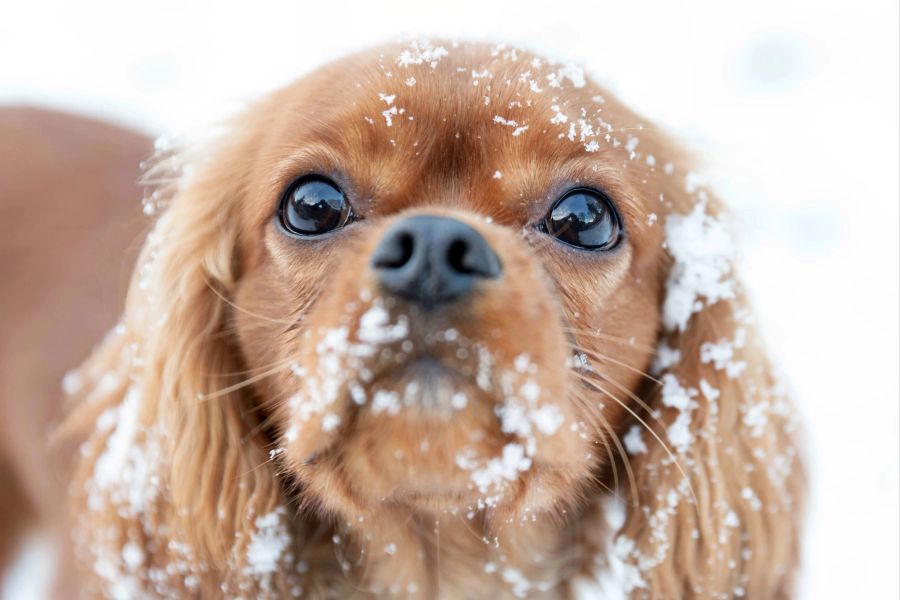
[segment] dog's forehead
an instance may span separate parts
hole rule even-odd
[[[326,164],[320,169],[339,172],[363,198],[379,198],[382,206],[472,200],[493,196],[492,205],[503,208],[552,193],[554,186],[572,183],[583,175],[586,168],[622,158],[624,143],[608,143],[630,115],[619,112],[619,106],[588,81],[579,67],[552,62],[522,50],[473,44],[445,45],[416,42],[407,46],[389,46],[330,64],[280,93],[276,139],[267,148],[284,171],[310,169],[309,156]],[[306,158],[307,164],[291,165],[298,155]]]

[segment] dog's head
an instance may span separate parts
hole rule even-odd
[[[238,277],[232,291],[237,339],[248,370],[272,373],[254,386],[281,462],[325,504],[342,510],[392,502],[461,509],[503,503],[543,510],[565,500],[608,458],[604,449],[626,413],[616,401],[596,393],[585,379],[606,380],[611,392],[636,389],[655,345],[659,320],[663,250],[661,224],[649,222],[662,206],[645,158],[629,157],[640,122],[576,74],[526,55],[468,46],[409,65],[394,61],[399,51],[386,50],[336,63],[273,96],[259,109],[255,151],[239,196],[229,197],[238,227]]]
[[[634,505],[626,528],[639,543],[623,557],[636,563],[653,555],[661,534],[676,530],[677,543],[719,534],[744,486],[786,508],[792,500],[762,472],[743,468],[728,481],[718,473],[734,461],[765,460],[737,443],[722,454],[721,422],[737,432],[746,413],[737,400],[719,408],[717,397],[743,398],[741,372],[750,363],[760,401],[776,403],[761,360],[753,360],[732,301],[738,293],[730,274],[730,250],[714,205],[661,133],[572,68],[512,48],[424,43],[381,49],[332,64],[263,100],[239,119],[173,196],[151,237],[131,295],[122,333],[109,343],[109,355],[132,371],[143,402],[139,415],[161,447],[164,503],[207,556],[228,555],[233,536],[253,527],[253,518],[294,499],[355,528],[372,530],[386,512],[485,515],[485,522],[576,514],[604,488],[617,488]],[[662,558],[641,567],[642,577],[670,577]],[[780,427],[760,432],[782,447],[787,433]],[[736,536],[721,541],[738,549],[746,542]],[[788,556],[794,547],[788,543],[771,555]]]

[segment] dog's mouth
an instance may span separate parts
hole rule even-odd
[[[310,417],[296,444],[308,443],[302,455],[307,457],[299,472],[301,479],[335,478],[354,492],[353,496],[446,508],[482,507],[501,498],[521,497],[527,481],[539,475],[539,465],[552,465],[573,455],[582,459],[586,453],[573,447],[581,443],[573,427],[576,421],[558,382],[565,379],[565,364],[543,364],[523,350],[514,354],[453,329],[422,328],[412,323],[401,332],[396,315],[380,324],[379,342],[372,347],[355,347],[353,333],[341,347],[335,398],[324,410],[320,423]],[[318,357],[326,366],[333,357],[320,352]]]
[[[447,419],[455,411],[464,409],[468,404],[468,397],[461,391],[472,383],[470,374],[465,374],[457,367],[450,365],[431,354],[424,354],[409,360],[400,366],[382,371],[372,382],[370,387],[374,390],[373,403],[367,407],[374,412],[382,412],[386,407],[376,402],[376,398],[382,397],[391,390],[396,390],[400,397],[396,409],[413,410]]]
[[[477,410],[478,404],[490,406],[496,402],[491,393],[491,386],[482,369],[482,375],[479,386],[478,367],[467,360],[461,360],[456,355],[449,360],[435,353],[427,352],[408,356],[398,364],[382,366],[374,370],[372,380],[365,385],[365,394],[368,401],[362,404],[359,384],[348,386],[351,398],[355,395],[361,411],[376,415],[386,413],[390,416],[401,416],[414,420],[449,420],[462,411]]]
[[[297,390],[292,397],[295,416],[304,422],[320,413],[326,417],[325,430],[332,429],[331,424],[347,424],[346,413],[426,420],[431,419],[444,420],[473,407],[488,407],[501,400],[496,366],[505,358],[475,332],[455,327],[453,320],[445,316],[439,320],[377,297],[370,305],[360,307],[358,315],[348,319],[349,325],[313,329],[304,340],[306,352],[292,370],[298,376],[289,384]]]
[[[477,490],[472,484],[471,468],[460,468],[460,456],[492,456],[501,455],[506,435],[499,431],[495,410],[499,403],[493,395],[480,388],[472,374],[464,372],[460,368],[426,352],[394,366],[379,369],[368,382],[351,382],[347,387],[341,422],[306,459],[300,473],[302,480],[327,475],[353,491],[353,496],[376,500],[445,507],[474,504]]]

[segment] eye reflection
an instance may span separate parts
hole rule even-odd
[[[346,196],[334,182],[319,176],[309,176],[294,183],[283,198],[280,209],[281,222],[285,229],[291,233],[304,236],[314,236],[323,234],[336,229],[346,224],[351,216],[351,208]]]
[[[578,248],[596,251],[610,250],[617,245],[622,235],[620,220],[609,198],[601,192],[587,188],[576,188],[563,195],[553,207],[543,223],[547,233],[562,242]]]

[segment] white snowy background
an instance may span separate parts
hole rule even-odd
[[[131,125],[152,134],[193,132],[235,111],[254,98],[345,52],[407,34],[510,42],[583,64],[589,73],[646,116],[671,130],[706,161],[709,182],[733,207],[742,227],[742,266],[765,336],[801,407],[807,427],[813,482],[802,599],[898,598],[900,390],[898,386],[898,257],[900,63],[898,59],[898,0],[720,2],[526,0],[490,3],[484,0],[357,2],[245,2],[238,4],[169,0],[147,3],[107,0],[5,0],[0,7],[0,103],[28,103],[70,109]],[[40,597],[48,559],[35,542],[1,593],[6,598]]]

